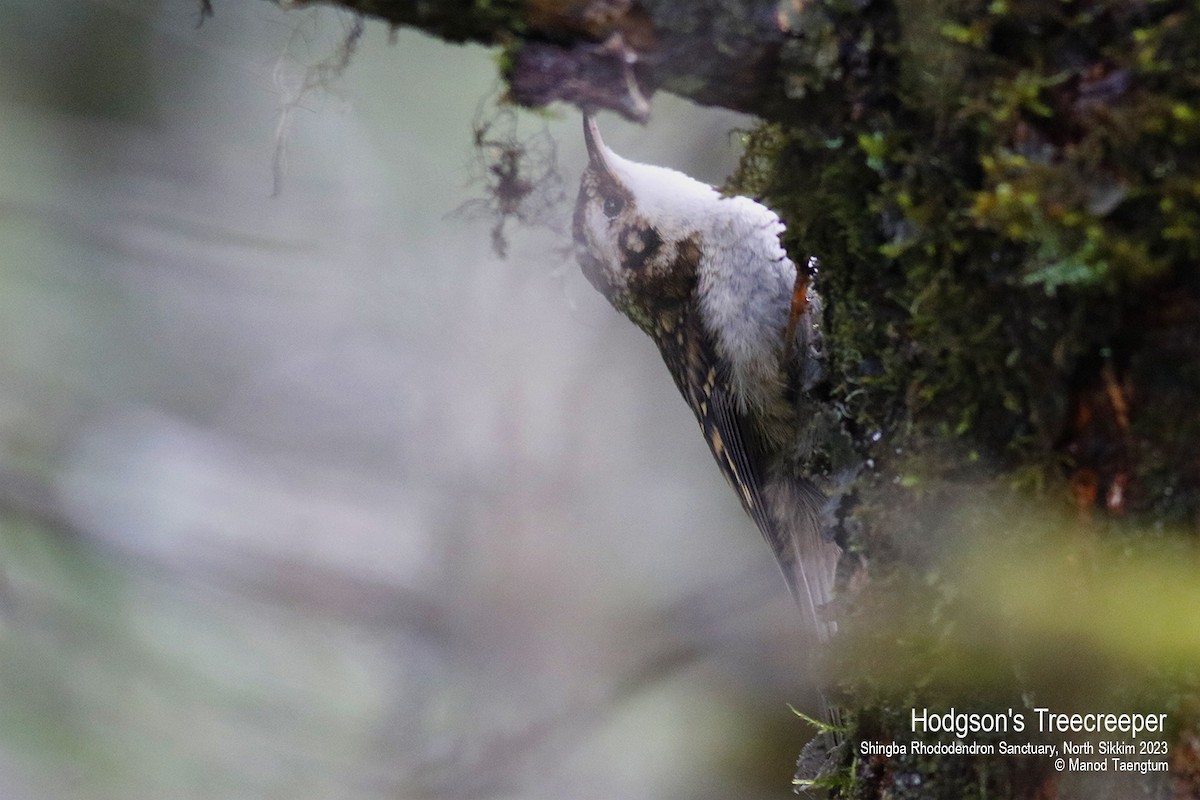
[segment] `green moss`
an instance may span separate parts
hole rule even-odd
[[[849,544],[912,583],[949,548],[942,515],[963,483],[989,487],[997,501],[1072,506],[1096,529],[1143,540],[1149,530],[1193,524],[1200,511],[1200,416],[1194,409],[1200,386],[1200,162],[1200,12],[1178,3],[897,0],[859,10],[819,6],[828,19],[795,67],[792,109],[748,136],[746,157],[728,189],[762,197],[788,223],[786,246],[799,260],[818,253],[830,363],[823,408],[847,430],[868,467],[860,476],[848,527]],[[947,656],[956,635],[956,583],[939,576],[910,596],[912,613],[928,622],[926,634],[876,651],[921,658],[912,680],[945,702],[947,674],[981,674],[981,664]],[[1010,760],[948,767],[916,761],[896,767],[915,781],[911,793],[891,783],[890,796],[1018,796]],[[896,729],[888,710],[916,702],[915,696],[879,702],[878,717],[861,716],[863,731]],[[1023,689],[1009,674],[993,699],[1018,697]],[[863,797],[871,796],[869,775],[859,774]]]
[[[831,15],[831,31],[870,31],[870,37],[828,33],[843,59],[824,76],[842,77],[835,91],[813,76],[821,60],[797,72],[795,125],[766,124],[749,138],[746,159],[731,188],[761,196],[789,222],[788,246],[797,254],[819,253],[832,361],[831,398],[869,455],[881,457],[911,442],[948,439],[1011,470],[1058,464],[1074,388],[1102,349],[1126,351],[1128,315],[1154,299],[1164,284],[1193,281],[1192,261],[1200,254],[1200,150],[1192,146],[1200,129],[1200,85],[1174,76],[1198,59],[1200,29],[1195,18],[1157,5],[1101,4],[1079,10],[1070,5],[1014,2],[963,4],[902,0],[894,17],[886,9],[854,14],[853,23]],[[874,447],[867,436],[881,431],[884,447]],[[1148,486],[1144,500],[1150,506],[1158,489]]]

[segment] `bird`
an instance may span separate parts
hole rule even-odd
[[[574,253],[587,280],[611,305],[653,339],[681,395],[695,416],[717,465],[772,550],[791,593],[818,644],[828,641],[837,629],[826,608],[831,601],[841,550],[824,523],[825,496],[805,471],[813,446],[811,391],[823,377],[821,302],[808,269],[798,269],[780,243],[784,225],[773,211],[749,197],[722,195],[713,187],[670,168],[634,162],[618,156],[603,143],[593,114],[584,112],[583,128],[588,158],[573,215]]]

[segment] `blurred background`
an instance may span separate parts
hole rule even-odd
[[[652,344],[607,306],[578,274],[564,233],[584,157],[577,114],[495,116],[496,55],[367,22],[343,71],[345,43],[357,35],[354,18],[328,10],[283,11],[263,0],[220,0],[204,25],[192,0],[0,0],[0,798],[709,798],[788,797],[794,759],[811,731],[786,705],[812,709],[793,612],[767,549],[726,488]],[[608,142],[622,154],[721,182],[738,160],[734,130],[748,119],[659,96],[647,129],[601,119]],[[506,259],[496,257],[487,144],[516,124],[548,171],[555,144],[562,186],[544,173],[536,226],[505,225]]]

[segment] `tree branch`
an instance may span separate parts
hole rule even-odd
[[[775,0],[736,0],[677,3],[666,0],[568,0],[564,2],[423,2],[419,0],[320,0],[399,26],[410,26],[451,42],[474,42],[505,47],[505,74],[513,100],[532,107],[559,100],[594,109],[607,108],[642,121],[649,113],[647,98],[660,88],[707,105],[716,105],[769,118],[785,118],[790,99],[819,87],[845,71],[839,60],[847,36],[857,29],[824,3],[796,4],[796,11],[782,11]],[[301,0],[302,6],[319,0]]]

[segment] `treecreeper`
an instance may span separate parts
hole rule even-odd
[[[573,222],[576,256],[588,281],[619,311],[653,339],[682,396],[695,415],[715,461],[773,551],[814,643],[825,642],[837,628],[826,608],[831,599],[840,551],[824,520],[825,496],[805,473],[812,449],[813,405],[807,396],[822,376],[821,302],[807,270],[798,270],[780,244],[784,225],[773,211],[745,196],[723,196],[714,188],[672,169],[632,162],[616,155],[602,142],[594,119],[585,113],[584,130],[589,162],[582,176]]]

